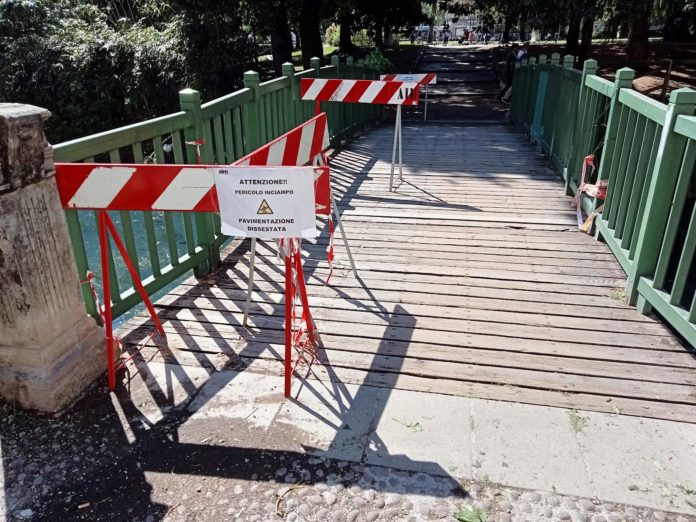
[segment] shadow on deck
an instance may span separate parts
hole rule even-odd
[[[310,376],[328,382],[371,385],[693,422],[696,417],[696,360],[658,319],[643,316],[623,303],[624,274],[606,247],[578,231],[561,182],[527,143],[505,126],[408,125],[404,132],[404,179],[393,193],[387,192],[392,133],[386,127],[357,140],[332,160],[333,183],[361,277],[352,278],[340,238],[336,236],[338,267],[328,288],[323,284],[329,272],[325,262],[326,228],[316,242],[303,244],[311,305],[325,346],[326,365],[316,367]],[[248,262],[246,243],[229,252],[219,272],[202,282],[189,281],[158,302],[159,314],[166,322],[168,340],[152,341],[160,354],[215,368],[244,366],[275,374],[281,371],[283,299],[282,272],[272,243],[260,243],[251,328],[240,327]],[[141,341],[151,330],[145,318],[138,318],[124,328],[132,345]]]
[[[393,454],[376,427],[388,417],[410,430],[421,426],[407,422],[407,406],[387,412],[392,390],[407,390],[691,422],[696,419],[696,360],[658,320],[641,315],[621,299],[625,276],[606,247],[578,231],[561,182],[521,136],[502,125],[441,125],[404,127],[404,179],[393,193],[387,192],[392,131],[385,127],[360,138],[333,158],[333,183],[360,275],[353,279],[338,233],[336,270],[328,287],[325,253],[328,242],[326,226],[317,241],[303,243],[309,298],[325,349],[305,377],[294,379],[293,400],[282,400],[283,300],[282,270],[272,243],[260,243],[250,328],[241,327],[248,268],[248,242],[238,243],[228,251],[220,269],[202,281],[190,279],[155,304],[168,336],[151,339],[126,367],[118,393],[110,397],[99,390],[82,401],[79,413],[65,419],[67,441],[74,439],[72,458],[83,459],[81,433],[111,433],[97,451],[100,464],[71,482],[80,499],[93,499],[86,518],[126,511],[131,519],[151,514],[160,520],[177,507],[177,499],[164,496],[173,477],[210,478],[309,484],[326,481],[348,461],[369,468],[351,482],[380,491],[421,494],[425,489],[368,475],[370,464],[441,476],[439,487],[427,482],[429,495],[467,497],[453,470],[471,465],[469,450],[448,442],[439,461],[418,460],[418,446],[407,455]],[[153,330],[147,316],[137,316],[119,330],[126,349],[132,352]],[[49,496],[41,513],[48,519],[81,513],[77,497]],[[446,414],[463,419],[455,409]]]

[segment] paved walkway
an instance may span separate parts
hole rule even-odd
[[[500,89],[494,62],[493,45],[487,46],[451,45],[447,47],[441,46],[434,46],[426,49],[415,71],[419,73],[432,72],[437,73],[437,85],[429,87],[429,96],[428,119],[432,121],[458,121],[467,120],[500,122],[504,117],[507,107],[497,100]],[[404,118],[409,119],[422,119],[422,111],[406,111]]]

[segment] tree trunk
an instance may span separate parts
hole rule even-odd
[[[527,41],[526,27],[527,23],[527,14],[528,13],[524,12],[520,14],[519,23],[520,30],[519,32],[520,40],[523,42]]]
[[[297,31],[292,31],[295,37],[295,41],[294,50],[301,50],[301,36],[299,30],[295,30]]]
[[[630,27],[627,46],[627,56],[630,62],[646,62],[649,53],[648,44],[650,14],[653,0],[639,0],[633,4],[630,22]]]
[[[388,24],[384,26],[384,44],[389,47],[391,47],[393,43],[392,40],[392,34],[390,26]]]
[[[502,38],[503,43],[506,43],[510,41],[510,34],[512,23],[512,17],[506,15],[505,18],[503,33]]]
[[[571,9],[568,30],[566,36],[566,41],[565,54],[569,54],[577,57],[579,50],[579,39],[581,18],[576,9]]]
[[[383,27],[383,23],[380,19],[379,21],[375,21],[375,26],[374,28],[375,34],[374,38],[376,47],[381,50],[384,48]]]
[[[323,58],[323,45],[321,37],[320,12],[321,4],[321,0],[303,0],[301,5],[300,18],[300,39],[302,46],[302,59],[303,65],[306,69],[310,64],[310,59],[314,57]]]
[[[594,24],[594,11],[595,9],[594,2],[588,2],[585,9],[582,21],[581,41],[579,46],[578,61],[581,65],[589,56],[591,49]]]
[[[274,14],[271,35],[271,45],[274,68],[276,75],[280,76],[282,72],[282,65],[283,63],[292,61],[292,42],[286,5],[284,1],[280,1],[278,8]]]
[[[339,51],[346,54],[352,54],[355,48],[354,44],[352,42],[352,34],[353,14],[349,10],[340,15]]]

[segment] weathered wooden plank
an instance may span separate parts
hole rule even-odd
[[[581,374],[559,373],[557,369],[550,367],[546,371],[499,366],[429,358],[425,359],[413,356],[394,355],[381,347],[378,353],[363,353],[347,351],[336,346],[326,346],[319,361],[326,361],[333,368],[341,367],[368,370],[372,372],[391,372],[452,380],[500,384],[579,393],[591,393],[615,397],[630,397],[638,399],[657,400],[686,404],[696,404],[696,399],[691,385],[660,382],[652,382],[648,385],[641,381],[625,378],[619,379]],[[247,357],[280,359],[283,352],[282,334],[275,343],[249,342],[221,347],[219,339],[193,334],[188,330],[178,333],[171,327],[167,332],[167,346],[183,349],[215,353],[223,349]],[[340,345],[346,346],[345,339]],[[159,341],[149,341],[154,344]]]
[[[398,304],[417,304],[459,308],[465,307],[486,310],[510,311],[562,316],[586,317],[587,304],[568,304],[568,296],[554,298],[554,294],[540,294],[536,292],[530,292],[526,295],[522,292],[516,292],[513,297],[507,299],[486,289],[481,292],[475,287],[449,287],[449,294],[441,294],[428,288],[424,291],[396,291],[376,289],[372,287],[368,290],[357,284],[353,287],[349,286],[315,284],[308,285],[310,298],[312,305],[316,297],[344,300],[361,304],[378,310],[383,307],[392,307]],[[195,296],[204,295],[213,296],[217,299],[228,299],[234,301],[244,301],[246,297],[246,290],[241,280],[238,287],[225,287],[182,284],[170,291],[168,296]],[[636,314],[634,309],[627,307],[601,309],[601,317],[606,320],[626,321],[636,323],[661,323],[646,315]],[[284,298],[284,292],[278,286],[263,280],[254,282],[253,300],[257,302],[271,302],[280,303]],[[597,299],[598,304],[599,309],[604,303]]]
[[[486,269],[490,264],[483,263],[477,266],[472,262],[467,265],[459,267],[431,264],[410,264],[405,260],[401,262],[384,262],[365,260],[360,260],[358,264],[361,271],[384,272],[393,272],[400,269],[411,274],[434,276],[447,276],[455,271],[459,277],[477,277],[489,279],[504,279],[522,281],[545,282],[619,288],[624,287],[624,280],[618,276],[596,277],[586,275],[561,274],[557,271],[553,272],[544,272],[533,266],[528,266],[526,271],[520,268],[510,269]],[[303,262],[305,269],[311,269],[316,266],[326,264],[326,260],[305,259]],[[246,258],[228,257],[222,265],[246,260]],[[268,257],[260,256],[256,264],[264,264],[268,262],[276,266]]]
[[[349,336],[356,336],[430,342],[437,338],[451,337],[455,343],[464,343],[468,334],[485,335],[493,332],[497,335],[515,339],[551,340],[561,342],[602,344],[609,346],[630,347],[660,350],[673,350],[681,346],[677,340],[668,336],[618,333],[607,333],[595,331],[567,329],[542,325],[509,324],[475,320],[466,320],[462,321],[443,318],[432,318],[420,321],[417,328],[413,327],[417,318],[411,315],[388,315],[386,319],[375,314],[357,311],[338,311],[316,308],[311,311],[320,331],[329,332]],[[197,309],[175,308],[170,306],[159,311],[158,315],[163,319],[180,320],[203,320],[216,325],[241,325],[241,314],[211,309]],[[283,314],[275,315],[252,315],[250,319],[257,328],[275,328],[283,324]],[[358,330],[354,325],[361,325]]]
[[[457,319],[461,321],[483,321],[498,323],[555,327],[582,330],[590,330],[601,329],[608,333],[633,333],[638,326],[643,335],[659,335],[671,337],[671,333],[659,322],[644,322],[622,321],[590,318],[583,316],[578,317],[503,310],[487,309],[483,310],[467,306],[457,307],[450,307],[428,304],[410,304],[404,309],[405,303],[365,303],[356,300],[342,299],[332,299],[312,296],[311,306],[314,315],[318,317],[326,310],[333,310],[338,314],[344,311],[369,311],[378,314],[393,310],[403,310],[400,315],[414,316],[427,322],[434,319]],[[202,310],[215,310],[240,311],[243,300],[237,302],[216,297],[212,302],[208,296],[192,296],[171,294],[157,301],[158,307],[195,308]],[[258,301],[250,309],[257,314],[268,314],[282,316],[284,312],[280,300],[271,303]]]
[[[453,276],[447,279],[438,276],[400,272],[371,272],[361,270],[360,279],[367,288],[379,288],[406,291],[418,290],[417,285],[423,285],[419,290],[424,291],[440,292],[444,295],[457,295],[461,286],[468,286],[489,289],[497,295],[498,290],[520,290],[540,293],[540,298],[547,297],[541,293],[556,294],[556,299],[564,299],[576,302],[584,295],[607,296],[606,306],[627,306],[618,299],[622,289],[613,286],[603,287],[595,287],[587,285],[575,285],[505,279],[493,279]],[[234,266],[225,265],[221,267],[226,273],[218,272],[216,282],[220,286],[237,286],[240,279],[246,281],[248,269],[245,263]],[[332,286],[360,286],[360,282],[354,279],[349,266],[345,263],[334,263],[334,273],[331,280]],[[305,270],[305,276],[309,284],[324,284],[329,273],[328,267],[317,264],[317,266]],[[278,271],[275,279],[280,289],[282,274]]]

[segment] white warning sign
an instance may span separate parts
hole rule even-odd
[[[315,214],[314,167],[235,167],[233,168],[214,168],[213,173],[218,197],[223,234],[231,236],[270,239],[297,237],[311,238],[317,235]]]

